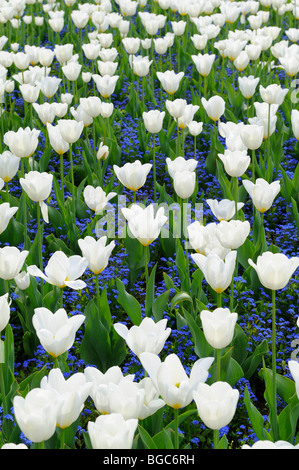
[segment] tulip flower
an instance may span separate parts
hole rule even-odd
[[[165,115],[165,111],[161,112],[158,110],[152,110],[147,112],[143,112],[142,117],[143,117],[143,121],[147,131],[153,134],[159,133],[160,132],[162,128],[163,122]]]
[[[148,163],[142,164],[138,159],[132,163],[127,162],[124,166],[120,167],[116,165],[113,165],[113,169],[117,177],[122,184],[126,187],[134,192],[134,193],[144,185],[147,177],[153,165]]]
[[[231,342],[233,338],[234,333],[235,325],[237,321],[238,317],[237,313],[231,311],[227,308],[216,308],[214,311],[202,310],[200,314],[200,317],[202,324],[204,334],[207,341],[213,348],[217,349],[221,349],[227,347]]]
[[[223,292],[228,288],[232,281],[232,277],[234,272],[237,252],[235,251],[230,251],[225,257],[223,261],[216,253],[211,253],[206,256],[198,253],[192,254],[191,256],[193,260],[201,270],[203,273],[207,282],[211,287],[215,291],[219,294]]]
[[[75,290],[83,289],[87,284],[83,281],[78,279],[84,272],[88,263],[86,259],[78,255],[74,255],[67,257],[63,251],[56,251],[51,256],[45,269],[45,274],[35,265],[28,266],[27,271],[30,275],[42,278],[49,284],[60,287],[62,289],[67,286],[68,287]]]
[[[291,373],[293,379],[295,383],[296,392],[298,399],[299,397],[299,364],[297,361],[293,360],[289,360],[288,362],[288,366]]]
[[[111,76],[109,75],[104,75],[103,77],[97,74],[93,74],[92,77],[96,85],[98,91],[101,95],[102,97],[106,98],[110,97],[113,93],[117,82],[119,77],[118,75]]]
[[[193,193],[195,189],[196,180],[196,176],[195,172],[185,171],[181,172],[175,172],[173,179],[173,181],[174,189],[177,195],[182,199],[187,199],[192,196]]]
[[[139,357],[142,352],[150,352],[154,354],[159,354],[163,348],[165,343],[171,332],[170,327],[166,328],[167,320],[163,319],[155,323],[150,317],[145,317],[142,321],[139,326],[133,325],[130,329],[122,323],[115,323],[114,327],[117,332],[126,342],[131,351]]]
[[[53,107],[52,107],[50,103],[46,102],[42,104],[34,103],[33,102],[33,107],[42,123],[45,125],[50,122],[50,124],[54,121],[55,117],[55,112]]]
[[[262,145],[264,134],[263,127],[258,125],[250,124],[248,124],[243,126],[240,132],[240,135],[242,140],[244,144],[247,148],[252,150],[256,150]]]
[[[105,235],[97,240],[90,236],[87,236],[83,239],[79,239],[78,244],[81,250],[83,257],[87,260],[88,264],[88,268],[96,275],[97,298],[99,303],[99,274],[107,267],[109,259],[113,250],[115,246],[115,242],[111,241],[106,247],[107,238]]]
[[[185,109],[187,105],[187,101],[184,99],[178,98],[172,101],[167,99],[166,99],[165,103],[166,107],[167,110],[172,117],[177,120],[179,117],[183,116]]]
[[[84,403],[89,395],[90,390],[92,386],[92,383],[86,381],[85,373],[79,372],[75,373],[68,378],[66,380],[60,368],[53,368],[48,375],[43,377],[40,383],[40,388],[43,390],[48,390],[53,393],[60,405],[57,415],[57,426],[62,429],[64,429],[74,423],[79,416],[83,408]]]
[[[292,129],[294,136],[298,141],[299,139],[299,111],[295,109],[294,108],[291,112],[291,119]]]
[[[249,99],[254,95],[257,86],[259,82],[259,77],[256,78],[252,75],[251,75],[247,77],[238,77],[238,80],[239,88],[244,98]]]
[[[22,443],[18,444],[12,443],[5,443],[7,444],[2,445],[1,449],[12,450],[10,449],[17,450],[28,449],[27,445]]]
[[[172,160],[168,157],[166,159],[167,169],[171,177],[174,178],[176,172],[180,173],[184,171],[193,172],[195,171],[196,167],[198,164],[197,160],[193,159],[187,159],[187,160],[180,156],[179,156]]]
[[[76,110],[74,107],[70,107],[70,111],[72,115],[77,122],[82,122],[84,123],[84,127],[87,127],[92,124],[93,120],[92,116],[85,111],[81,104],[80,103]]]
[[[218,236],[219,240],[223,246],[230,249],[235,250],[242,246],[249,234],[250,230],[250,225],[248,221],[234,220],[227,221],[223,220],[217,225],[216,235]]]
[[[52,357],[56,358],[70,349],[75,341],[75,336],[85,319],[85,315],[79,314],[68,317],[66,310],[62,308],[58,309],[54,314],[48,309],[44,307],[34,308],[34,314],[32,318],[32,322],[42,346]]]
[[[131,449],[133,444],[134,435],[138,425],[138,419],[133,419],[125,420],[121,414],[117,413],[114,413],[109,415],[102,415],[98,417],[95,422],[89,421],[88,424],[88,431],[93,449]]]
[[[95,188],[91,185],[87,185],[84,190],[83,193],[84,200],[87,206],[97,214],[101,212],[106,206],[111,199],[116,196],[117,193],[113,192],[106,194],[104,190],[99,186]]]
[[[220,201],[209,199],[206,200],[206,201],[210,208],[213,214],[219,221],[224,220],[230,220],[235,214],[235,202],[227,199],[220,200]],[[238,202],[237,206],[237,210],[240,210],[244,205],[244,203]]]
[[[8,293],[4,294],[5,295],[0,296],[0,332],[2,332],[6,327],[9,321],[10,317],[10,307],[11,301],[8,301]]]
[[[15,282],[17,286],[20,290],[25,290],[29,287],[30,283],[30,277],[29,273],[25,271],[21,271],[14,279]]]
[[[227,382],[217,381],[210,385],[201,382],[193,393],[194,401],[195,401],[199,417],[208,428],[218,431],[219,430],[230,423],[235,414],[240,392],[236,389],[233,389]]]
[[[129,62],[134,74],[140,77],[144,77],[148,75],[150,67],[153,62],[153,60],[148,60],[150,59],[146,56],[130,56],[129,61]]]
[[[215,54],[200,54],[200,53],[196,55],[191,55],[192,60],[194,63],[198,72],[201,76],[206,77],[208,76],[210,72],[216,57]]]
[[[52,76],[45,76],[47,77],[42,77],[38,83],[41,91],[45,96],[49,99],[53,97],[57,91],[60,84],[62,80],[59,78]]]
[[[64,64],[70,61],[72,57],[73,51],[73,44],[71,44],[67,43],[62,45],[56,44],[54,50],[55,55],[57,59],[60,64]]]
[[[218,121],[225,111],[225,102],[222,97],[216,95],[207,100],[203,97],[201,98],[201,102],[205,110],[208,115],[214,122]]]
[[[90,96],[86,98],[80,98],[80,104],[86,113],[90,115],[93,119],[99,116],[101,112],[101,103],[102,103],[100,98],[96,96]]]
[[[161,85],[165,92],[169,94],[169,95],[173,95],[178,89],[181,81],[184,76],[184,72],[175,73],[173,70],[168,70],[164,72],[157,72],[157,77],[161,84]]]
[[[15,175],[17,174],[20,164],[20,158],[16,156],[12,153],[7,150],[0,154],[0,178],[6,183],[7,183],[12,180]]]
[[[162,226],[166,223],[167,219],[163,207],[159,208],[156,214],[154,214],[154,208],[152,204],[144,208],[134,203],[130,208],[122,208],[122,212],[128,223],[129,228],[131,233],[133,237],[138,239],[139,242],[144,246],[148,246],[159,236]]]
[[[29,158],[35,151],[37,147],[38,143],[38,138],[41,131],[27,127],[24,129],[20,128],[16,131],[7,131],[4,135],[4,142],[9,148],[12,153],[19,158]]]
[[[242,151],[231,151],[226,149],[223,154],[218,154],[218,156],[224,164],[224,168],[226,172],[229,176],[237,178],[243,175],[246,171],[250,163],[250,156],[248,155],[246,150]]]
[[[59,119],[57,122],[62,138],[68,143],[71,144],[75,143],[80,137],[81,134],[83,130],[84,125],[83,122],[77,122],[76,120],[68,119]]]
[[[249,180],[243,180],[242,182],[246,190],[250,196],[255,207],[262,214],[268,210],[272,205],[275,198],[280,191],[280,183],[278,180],[268,184],[268,182],[262,178],[258,178],[255,183]]]
[[[259,88],[259,89],[262,100],[269,105],[274,105],[272,104],[281,105],[283,102],[285,97],[288,92],[288,89],[283,89],[280,85],[274,84],[270,84],[272,85],[268,85],[265,89],[261,84]]]
[[[190,244],[195,251],[204,255],[208,255],[210,253],[216,253],[219,257],[223,259],[229,253],[230,249],[225,248],[220,242],[217,236],[217,223],[210,223],[206,225],[202,225],[199,221],[196,221],[187,226],[187,230]]]
[[[253,450],[268,449],[272,450],[276,449],[280,450],[289,449],[297,449],[299,448],[299,444],[294,445],[287,441],[281,440],[275,442],[268,440],[258,440],[252,444],[252,446],[245,444],[242,445],[242,449],[246,450],[255,449]]]
[[[8,281],[14,279],[18,275],[22,268],[26,258],[30,251],[24,250],[20,251],[17,247],[11,246],[5,246],[0,249],[0,278]]]
[[[19,207],[10,207],[10,203],[5,202],[5,203],[0,204],[0,234],[3,233],[6,229],[11,219],[17,211]]]
[[[20,87],[20,89],[22,96],[25,101],[29,103],[33,103],[37,101],[40,90],[39,86],[37,84],[37,86],[29,84],[22,84]]]
[[[21,430],[29,440],[35,443],[41,443],[46,440],[50,439],[55,432],[56,428],[56,417],[59,404],[51,391],[38,388],[33,388],[27,394],[25,398],[18,395],[14,397],[13,402],[14,414],[17,422]]]
[[[24,178],[20,178],[20,183],[23,189],[27,194],[32,201],[38,202],[44,219],[47,224],[49,222],[48,215],[48,208],[44,201],[49,197],[52,189],[53,175],[49,173],[43,172],[31,171],[26,174]]]

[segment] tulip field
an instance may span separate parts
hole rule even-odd
[[[0,0],[0,445],[1,449],[34,449],[179,451],[269,449],[299,449],[299,244],[299,0]]]

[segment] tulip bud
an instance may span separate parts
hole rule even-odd
[[[196,180],[196,174],[193,172],[188,171],[184,171],[182,172],[175,172],[173,180],[174,188],[175,191],[178,196],[183,199],[187,199],[192,196],[193,193],[195,188]]]
[[[233,312],[231,313],[228,308],[218,308],[211,312],[207,310],[202,310],[200,314],[203,330],[205,337],[207,341],[213,348],[217,349],[221,349],[227,347],[231,342],[233,338],[235,325],[238,317],[237,313]]]

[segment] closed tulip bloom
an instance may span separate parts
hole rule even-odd
[[[129,189],[133,191],[136,191],[144,185],[147,177],[153,165],[148,163],[142,165],[140,161],[136,160],[136,161],[132,163],[128,162],[122,167],[118,167],[117,165],[113,165],[113,169],[117,177],[122,184]]]
[[[62,69],[63,73],[69,81],[76,81],[78,78],[82,68],[82,66],[80,63],[76,62],[70,62],[63,66],[62,65]]]
[[[294,272],[295,272],[299,265],[299,257],[295,257],[289,258],[285,255],[281,253],[273,253],[268,251],[263,253],[262,255],[258,256],[256,264],[250,258],[248,262],[256,271],[260,281],[263,286],[271,290],[278,290],[282,289],[286,286]]]
[[[101,103],[102,103],[100,98],[96,96],[90,96],[86,98],[80,98],[80,104],[86,113],[90,115],[93,119],[99,116],[101,111]]]
[[[43,77],[39,80],[39,84],[41,92],[49,99],[53,97],[57,91],[62,80],[60,78],[52,76],[45,76],[47,77]]]
[[[188,129],[191,135],[195,137],[199,135],[202,132],[203,128],[203,122],[199,122],[195,121],[192,120],[188,125]]]
[[[246,52],[245,51],[241,51],[239,55],[234,59],[233,63],[235,68],[240,72],[244,71],[249,63],[250,61],[250,60]]]
[[[72,115],[77,122],[83,122],[85,128],[92,124],[93,120],[93,119],[88,113],[87,114],[80,103],[76,110],[74,107],[70,107],[70,111]]]
[[[62,64],[69,62],[71,60],[73,53],[73,44],[67,43],[69,44],[65,44],[61,45],[56,44],[54,50],[55,55],[59,63]]]
[[[193,120],[195,113],[198,111],[199,107],[200,106],[196,105],[189,104],[187,105],[186,106],[184,112],[178,119],[178,124],[180,129],[184,129],[188,127],[189,123]]]
[[[125,420],[121,414],[117,413],[115,413],[108,415],[102,415],[97,418],[95,422],[89,421],[88,424],[88,431],[92,446],[93,449],[131,449],[133,444],[134,435],[138,425],[138,419],[133,419]]]
[[[274,84],[270,84],[272,85],[268,85],[265,89],[261,84],[259,88],[261,97],[264,102],[270,105],[275,104],[280,106],[283,102],[285,97],[289,90],[287,89],[283,89],[280,85]]]
[[[54,58],[54,51],[51,50],[51,49],[44,47],[40,47],[42,48],[39,48],[38,56],[39,62],[43,67],[47,67],[51,66],[52,63]]]
[[[234,335],[234,331],[235,327],[238,317],[237,313],[231,311],[227,308],[218,308],[213,311],[201,310],[200,317],[202,324],[204,334],[207,341],[213,348],[217,349],[221,349],[226,347],[230,344],[232,340]]]
[[[69,119],[61,119],[57,121],[57,122],[61,135],[64,140],[70,144],[72,144],[76,142],[80,137],[84,127],[84,125],[83,121],[79,122],[75,120]]]
[[[192,60],[194,63],[199,74],[205,77],[209,75],[214,62],[216,57],[215,54],[200,54],[196,55],[191,55]]]
[[[17,173],[19,169],[20,163],[20,158],[16,156],[11,152],[7,150],[0,154],[0,178],[6,183],[12,180]]]
[[[17,286],[20,290],[25,290],[29,287],[30,283],[30,274],[25,271],[21,271],[14,279],[15,282]]]
[[[246,150],[242,151],[231,151],[226,149],[223,154],[218,154],[218,156],[224,164],[224,168],[227,174],[232,177],[239,177],[243,175],[246,171],[250,163],[250,156],[248,155]]]
[[[10,203],[5,202],[5,203],[0,204],[0,234],[3,233],[6,229],[11,219],[17,211],[19,207],[10,207]]]
[[[5,246],[0,249],[0,278],[6,280],[12,280],[18,275],[22,268],[26,258],[29,252],[25,250],[20,251],[17,247],[11,246]]]
[[[218,430],[228,425],[232,420],[235,414],[240,392],[236,389],[234,389],[226,382],[219,381],[209,385],[201,382],[193,393],[194,400],[196,404],[199,417],[208,429]]]
[[[238,77],[238,80],[239,88],[244,98],[249,99],[254,95],[257,86],[259,82],[259,77],[255,78],[255,77],[251,75],[247,77]]]
[[[214,121],[218,121],[225,111],[225,102],[223,98],[217,95],[216,95],[207,100],[203,97],[201,99],[202,104],[206,112],[210,118]]]
[[[97,63],[98,70],[101,76],[107,75],[112,76],[114,76],[116,72],[118,65],[118,63],[117,62],[109,61],[102,61],[98,60]]]
[[[91,185],[87,185],[84,190],[83,193],[84,200],[87,206],[97,214],[103,210],[111,199],[115,196],[116,196],[117,193],[113,192],[106,194],[104,190],[99,186],[95,188]]]
[[[153,205],[150,205],[145,208],[143,208],[136,204],[134,204],[129,208],[123,208],[122,212],[124,216],[127,220],[130,231],[133,237],[138,239],[138,240],[143,246],[147,246],[151,244],[154,240],[158,238],[161,230],[163,226],[167,221],[167,217],[163,207],[159,208],[156,214],[154,214],[154,209]]]
[[[81,326],[85,319],[84,315],[79,314],[68,317],[65,309],[61,308],[54,313],[53,313],[48,309],[44,307],[34,308],[34,314],[32,318],[32,322],[40,342],[44,349],[53,357],[57,357],[69,350],[73,345],[77,331]]]
[[[6,327],[9,321],[10,317],[10,307],[11,301],[8,301],[8,293],[4,294],[5,295],[0,296],[0,332],[2,332]]]
[[[20,86],[20,90],[23,98],[26,102],[30,103],[34,103],[37,101],[40,90],[39,85],[23,84],[21,85]]]
[[[192,196],[193,193],[195,189],[196,180],[196,176],[195,172],[185,171],[181,172],[175,172],[173,180],[174,189],[176,193],[179,197],[183,199],[187,199]]]
[[[61,32],[64,26],[64,18],[62,17],[58,18],[50,18],[49,20],[49,24],[51,28],[54,32],[59,33]]]
[[[219,221],[224,220],[230,220],[235,214],[235,202],[227,199],[220,200],[220,201],[209,199],[206,200],[206,201],[210,208],[213,214]],[[239,202],[237,205],[237,210],[240,210],[244,205],[244,203]]]
[[[30,55],[24,52],[16,52],[13,57],[14,63],[17,68],[21,70],[24,70],[28,68],[30,63]]]
[[[140,360],[144,368],[148,373],[156,388],[167,405],[175,409],[179,409],[189,405],[193,399],[193,391],[198,387],[199,383],[206,381],[209,373],[208,370],[215,358],[211,357],[203,358],[197,360],[191,367],[190,375],[188,376],[179,358],[176,354],[169,354],[163,363],[158,355],[144,351],[140,356]]]
[[[88,60],[95,60],[99,56],[100,48],[101,50],[101,45],[96,43],[85,43],[87,44],[83,44],[82,47],[84,54]]]
[[[191,36],[191,39],[194,45],[197,50],[204,50],[207,44],[208,37],[207,35],[193,34],[195,35]]]
[[[16,395],[13,400],[14,415],[21,430],[30,441],[38,443],[49,439],[55,433],[56,427],[56,420],[57,410],[59,405],[50,391],[38,388],[34,388],[29,391],[25,397]]]
[[[283,57],[279,57],[279,59],[278,59],[280,63],[284,69],[287,75],[291,76],[289,77],[294,77],[299,71],[299,60],[295,54],[290,54],[287,56]]]
[[[147,131],[154,134],[160,132],[162,128],[165,115],[165,111],[161,112],[158,110],[151,110],[147,112],[143,112],[142,117]]]
[[[62,155],[68,151],[69,149],[69,143],[67,142],[63,139],[58,125],[54,126],[49,123],[47,123],[47,128],[50,144],[57,154]]]
[[[291,113],[291,119],[292,129],[294,136],[298,141],[299,139],[299,111],[295,109],[293,109]]]
[[[102,101],[100,109],[100,113],[102,117],[102,118],[107,119],[112,115],[114,109],[114,105],[113,103],[103,102]]]
[[[61,118],[62,118],[66,115],[68,108],[68,107],[67,103],[57,102],[52,102],[51,105],[54,111],[56,117]]]
[[[291,373],[293,379],[295,383],[296,392],[298,399],[299,397],[299,362],[298,362],[294,360],[290,360],[289,362],[288,360],[288,366]]]
[[[33,103],[33,107],[42,123],[45,125],[49,122],[51,124],[54,120],[56,116],[53,108],[51,104],[47,102],[43,103],[44,104]]]
[[[82,29],[86,26],[89,20],[89,15],[86,11],[82,10],[73,10],[71,14],[71,18],[77,28]]]
[[[139,37],[127,37],[122,39],[122,43],[127,53],[133,55],[137,53],[140,47],[140,43],[141,41]]]
[[[294,445],[287,441],[281,440],[275,442],[268,440],[259,440],[255,442],[251,446],[247,444],[243,444],[241,449],[245,450],[249,450],[254,449],[254,450],[269,449],[273,450],[278,449],[278,450],[289,449],[297,449],[299,448],[299,444]]]
[[[146,56],[130,56],[129,61],[134,74],[140,77],[148,76],[150,67],[153,62],[153,60],[148,60],[150,59]]]
[[[51,256],[45,270],[45,274],[35,265],[28,266],[27,271],[30,275],[42,278],[43,279],[50,284],[61,288],[68,287],[77,290],[82,289],[87,285],[84,281],[77,279],[85,272],[87,265],[87,260],[79,255],[74,255],[67,257],[63,251],[56,251]]]
[[[248,124],[243,126],[240,132],[240,136],[242,141],[247,148],[251,150],[257,150],[262,145],[264,137],[264,131],[263,126],[251,124]]]
[[[114,327],[117,332],[126,342],[131,351],[139,357],[142,352],[150,352],[154,354],[159,354],[163,348],[165,343],[171,332],[170,327],[166,328],[167,320],[163,319],[155,323],[150,317],[145,317],[139,325],[133,325],[130,329],[125,325],[121,323],[115,323]]]
[[[179,156],[172,160],[168,157],[166,159],[167,169],[171,177],[174,178],[176,172],[181,173],[185,171],[192,172],[194,172],[198,164],[197,160],[193,159],[185,159],[181,156]]]
[[[232,250],[235,250],[242,246],[246,240],[249,234],[250,230],[250,225],[248,221],[234,220],[227,221],[223,220],[217,225],[217,229],[216,233],[220,241],[223,246]]]
[[[106,98],[110,97],[113,93],[115,89],[116,84],[118,80],[119,76],[117,75],[112,76],[108,75],[101,76],[93,73],[92,77],[96,85],[98,92],[105,98]]]
[[[192,254],[191,256],[193,260],[203,273],[208,284],[218,293],[222,293],[228,288],[231,283],[234,272],[236,261],[237,251],[230,251],[223,261],[216,253],[211,253],[206,256],[199,253]]]
[[[26,445],[22,443],[18,444],[12,443],[7,443],[3,445],[2,445],[1,449],[12,450],[10,449],[17,450],[28,449],[27,445]]]
[[[164,37],[161,37],[157,38],[153,38],[155,50],[157,54],[161,54],[161,55],[165,54],[168,48],[168,39]]]
[[[168,70],[164,72],[157,72],[157,77],[161,84],[165,92],[166,92],[171,95],[173,95],[178,89],[181,81],[184,76],[184,72],[175,73],[173,70]]]
[[[272,205],[275,198],[280,191],[280,183],[278,180],[268,184],[268,182],[262,178],[258,178],[255,183],[249,180],[243,180],[242,182],[246,190],[250,196],[254,205],[259,212],[263,213],[267,211]]]
[[[90,236],[87,236],[83,239],[79,239],[78,244],[81,250],[83,257],[87,259],[89,268],[94,274],[98,274],[102,272],[106,268],[108,264],[109,258],[115,246],[115,242],[111,241],[106,247],[107,238],[105,235],[97,240]]]
[[[27,194],[30,199],[35,202],[39,202],[43,217],[46,223],[49,223],[48,216],[48,208],[44,201],[49,197],[52,189],[53,175],[50,173],[34,171],[30,171],[29,173],[25,174],[25,178],[20,178],[20,183],[23,189]]]
[[[103,144],[103,142],[101,142],[97,152],[97,159],[100,160],[106,160],[108,158],[109,154],[109,148],[108,146]]]
[[[59,368],[55,368],[49,371],[48,376],[43,377],[40,383],[40,388],[43,390],[50,390],[60,404],[57,416],[57,426],[62,429],[65,429],[76,421],[83,409],[84,403],[89,395],[92,385],[92,383],[86,381],[85,373],[79,372],[75,373],[65,380],[64,376],[62,372]]]
[[[28,127],[24,128],[26,129],[20,128],[16,131],[7,131],[4,135],[4,143],[8,146],[10,151],[15,155],[20,158],[29,158],[35,151],[37,147],[38,143],[38,139],[40,131],[36,129],[32,129],[32,130]]]
[[[171,116],[175,119],[177,119],[182,116],[183,116],[185,109],[187,105],[187,101],[184,99],[178,98],[172,101],[170,100],[166,100],[165,103],[167,110]]]

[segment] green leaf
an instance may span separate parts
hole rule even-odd
[[[147,449],[157,449],[157,447],[153,439],[145,429],[139,424],[138,427],[139,434],[141,438]]]
[[[250,399],[250,395],[249,394],[247,386],[245,389],[244,396],[244,401],[247,411],[250,420],[254,431],[257,436],[258,440],[271,440],[269,434],[264,428],[265,424],[264,419],[260,412],[258,410],[253,404]]]
[[[177,305],[185,301],[191,302],[192,304],[192,299],[190,295],[186,292],[179,292],[173,297],[171,301],[170,308],[171,311],[174,310]]]
[[[141,323],[142,319],[141,311],[141,307],[139,303],[136,298],[127,292],[123,283],[120,279],[116,278],[116,286],[118,290],[118,301],[130,318],[134,325],[138,325]]]
[[[152,313],[152,308],[154,300],[155,292],[155,275],[157,266],[157,262],[152,269],[151,273],[148,279],[148,283],[146,288],[146,292],[145,307],[146,316],[150,316]]]
[[[163,318],[167,306],[170,293],[170,289],[168,289],[155,299],[152,306],[152,311],[155,321],[157,322]]]

